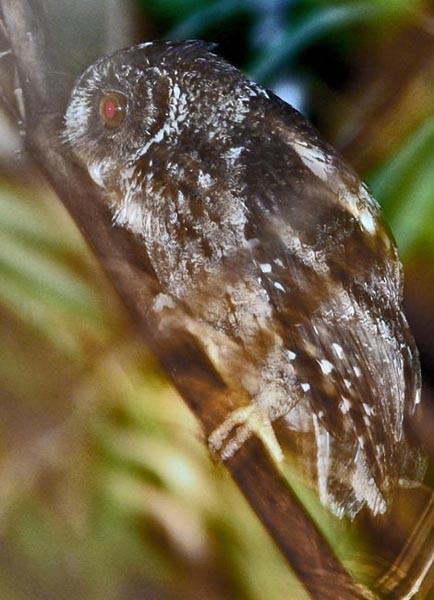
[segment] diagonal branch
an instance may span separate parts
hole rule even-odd
[[[27,130],[27,148],[34,160],[74,219],[108,275],[150,348],[158,358],[184,399],[201,423],[207,437],[233,408],[229,399],[232,393],[221,380],[195,338],[173,326],[168,327],[151,307],[159,286],[149,266],[143,249],[128,231],[118,228],[113,228],[104,198],[88,176],[73,163],[59,138],[62,111],[50,94],[48,80],[49,64],[40,9],[36,0],[0,0],[4,25],[14,55],[23,93]],[[277,469],[258,440],[252,438],[226,464],[234,479],[282,552],[303,583],[312,598],[324,600],[338,598],[342,600],[373,599],[373,595],[355,582],[338,560]]]

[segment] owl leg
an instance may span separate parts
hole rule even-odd
[[[253,434],[257,436],[262,442],[272,458],[277,462],[281,462],[284,458],[283,454],[274,432],[268,410],[262,406],[253,403],[238,409],[231,413],[225,420],[209,437],[208,442],[211,450],[219,454],[222,460],[232,457]],[[230,433],[235,430],[234,435],[229,439]]]

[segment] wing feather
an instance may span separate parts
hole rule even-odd
[[[327,145],[323,143],[298,115],[279,105],[273,127],[279,134],[280,145],[264,132],[260,149],[252,147],[247,162],[247,181],[250,171],[256,182],[249,192],[250,230],[262,241],[254,249],[254,261],[273,266],[260,275],[268,292],[285,346],[295,354],[293,364],[300,382],[307,384],[306,399],[314,415],[313,427],[316,439],[320,490],[335,489],[338,505],[349,504],[359,507],[365,488],[365,501],[377,512],[385,509],[384,498],[396,486],[401,473],[405,441],[403,425],[404,414],[414,406],[419,384],[417,352],[401,307],[402,293],[401,268],[393,241],[379,214],[378,207],[356,176]],[[351,460],[354,466],[344,474],[338,463]],[[264,153],[268,138],[273,149]],[[339,492],[344,480],[348,484]]]

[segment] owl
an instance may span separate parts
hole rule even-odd
[[[78,79],[65,114],[64,138],[96,184],[104,190],[114,227],[127,228],[143,246],[162,291],[155,299],[151,310],[169,315],[174,308],[178,324],[197,339],[229,389],[242,389],[248,401],[230,414],[209,438],[209,444],[224,460],[233,455],[252,434],[258,435],[274,458],[279,461],[283,455],[275,434],[276,421],[310,442],[312,473],[316,480],[321,501],[337,515],[354,518],[364,506],[375,515],[386,512],[397,486],[420,480],[423,470],[421,452],[410,444],[403,425],[420,400],[420,374],[418,354],[402,308],[402,272],[396,248],[376,202],[358,177],[297,111],[214,53],[214,46],[196,41],[147,42],[99,59]],[[309,455],[301,451],[301,462]]]

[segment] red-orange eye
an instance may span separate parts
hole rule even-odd
[[[126,98],[121,94],[114,92],[109,92],[102,97],[99,108],[100,114],[104,121],[106,127],[111,128],[117,128],[123,121],[126,115]]]

